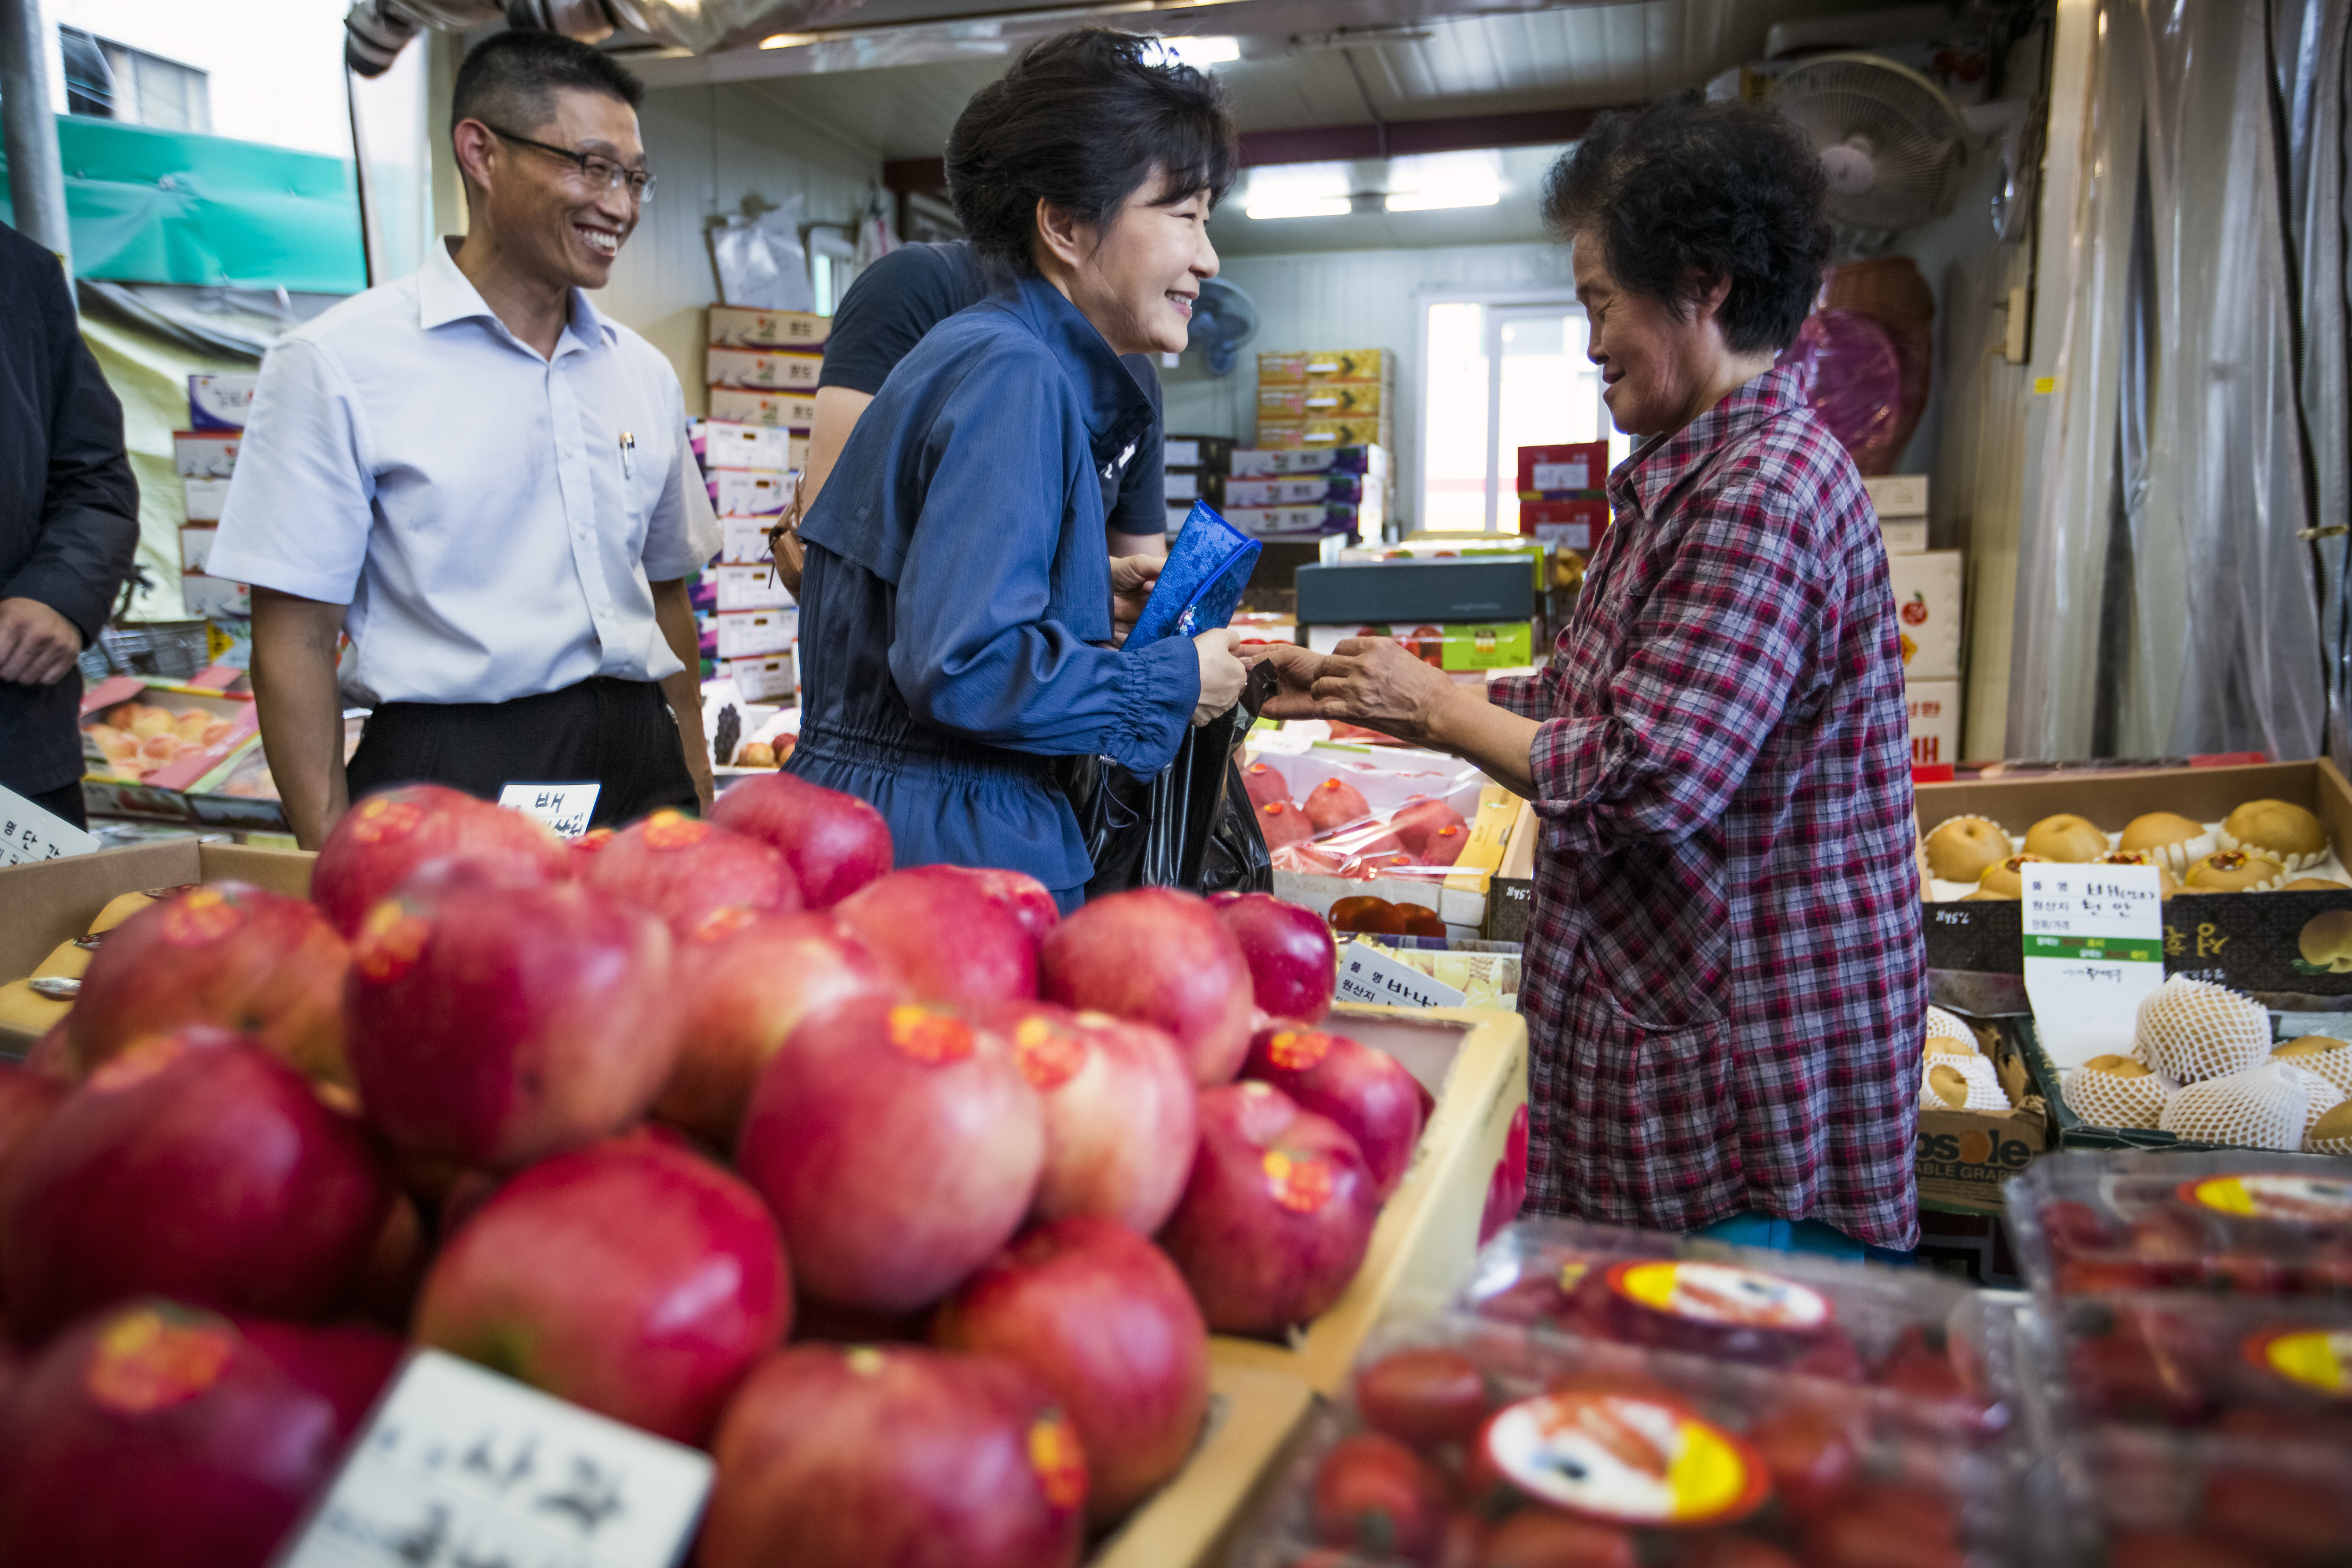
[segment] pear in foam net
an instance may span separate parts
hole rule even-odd
[[[2304,1146],[2305,1152],[2344,1157],[2352,1155],[2352,1100],[2347,1100],[2324,1114],[2306,1133]]]
[[[2302,1036],[2273,1047],[2273,1058],[2312,1071],[2333,1084],[2339,1092],[2352,1098],[2352,1042],[2325,1035]]]
[[[2226,988],[2185,977],[2174,977],[2141,1001],[2136,1021],[2136,1055],[2159,1075],[2181,1085],[2245,1071],[2266,1060],[2271,1051],[2269,1013],[2258,1001]]]
[[[2067,1107],[2086,1121],[2101,1127],[2157,1128],[2171,1087],[2144,1063],[2122,1055],[2095,1056],[2066,1074],[2061,1090]]]

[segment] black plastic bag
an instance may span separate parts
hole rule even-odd
[[[1271,891],[1271,858],[1249,803],[1234,754],[1273,686],[1273,668],[1259,665],[1241,702],[1205,726],[1189,729],[1170,766],[1146,779],[1097,758],[1069,758],[1061,774],[1096,869],[1086,893],[1090,899],[1148,885],[1173,886],[1198,893]]]

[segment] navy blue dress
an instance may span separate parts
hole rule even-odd
[[[1152,402],[1097,330],[1047,281],[1032,278],[940,324],[899,363],[858,423],[801,530],[807,549],[800,601],[803,725],[789,771],[872,802],[891,827],[899,867],[935,863],[1009,868],[1037,877],[1067,910],[1079,904],[1093,869],[1070,804],[1049,773],[1051,757],[1100,755],[1143,777],[1171,760],[1200,696],[1197,656],[1189,640],[1172,638],[1144,650],[1113,650],[1101,476],[1153,426]]]

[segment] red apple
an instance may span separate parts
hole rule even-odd
[[[0,1411],[0,1535],[10,1563],[97,1568],[247,1568],[267,1562],[317,1491],[324,1487],[404,1347],[397,1338],[371,1329],[313,1329],[254,1320],[240,1323],[158,1300],[130,1304],[85,1322],[42,1350]]]
[[[1136,1233],[1108,1219],[1081,1216],[1030,1230],[971,1278],[940,1309],[934,1334],[949,1349],[1002,1354],[1021,1363],[1058,1398],[1089,1458],[1089,1516],[1098,1525],[1118,1518],[1183,1467],[1208,1408],[1210,1364],[1207,1329],[1183,1280],[1161,1251]]]
[[[344,937],[354,938],[369,911],[416,869],[433,859],[457,857],[503,865],[518,876],[560,882],[572,876],[571,853],[561,838],[532,819],[441,786],[422,783],[389,790],[363,799],[340,820],[321,847],[312,870],[311,900]]]
[[[27,1066],[0,1057],[0,1184],[4,1184],[8,1169],[35,1130],[66,1096],[73,1085],[39,1073]]]
[[[701,1442],[738,1383],[782,1340],[790,1320],[791,1292],[785,1260],[772,1219],[749,1185],[711,1163],[655,1137],[641,1134],[604,1141],[541,1162],[510,1179],[446,1243],[432,1266],[416,1306],[414,1337],[605,1415],[681,1442]]]
[[[1159,1239],[1185,1276],[1213,1331],[1275,1335],[1323,1312],[1343,1292],[1361,1264],[1379,1210],[1370,1178],[1352,1138],[1326,1118],[1300,1110],[1283,1092],[1263,1082],[1246,1082],[1205,1092],[1200,1100],[1202,1139],[1183,1198]]]
[[[765,917],[742,916],[710,922],[677,947],[676,990],[683,1021],[683,1040],[676,1063],[654,1109],[657,1114],[719,1149],[731,1149],[758,1075],[803,1017],[835,1002],[859,996],[897,997],[904,988],[894,968],[827,914],[801,914]]]
[[[505,888],[465,864],[412,882],[372,911],[355,945],[346,1001],[347,1048],[370,1120],[408,1156],[506,1171],[615,1131],[640,1116],[661,1088],[677,1056],[680,1011],[672,984],[671,938],[659,920],[576,883]]]
[[[1046,1002],[1006,1003],[988,1016],[990,1025],[1012,1042],[1022,1072],[1040,1097],[1045,1121],[1045,1159],[1032,1210],[1047,1222],[1080,1214],[1103,1217],[1148,1237],[1164,1222],[1182,1190],[1197,1143],[1197,1095],[1188,1066],[1169,1036],[1156,1029],[1095,1014],[1074,1014]]]
[[[1426,841],[1432,834],[1445,827],[1466,829],[1465,819],[1444,801],[1417,795],[1407,801],[1391,819],[1389,827],[1407,850],[1417,857],[1424,855]]]
[[[250,1039],[200,1026],[143,1039],[97,1070],[31,1133],[0,1190],[0,1266],[5,1269],[5,1293],[17,1331],[37,1338],[78,1314],[152,1291],[208,1306],[287,1317],[316,1316],[336,1302],[367,1257],[394,1197],[389,1174],[359,1123],[325,1106],[306,1081]]]
[[[1257,762],[1244,769],[1243,774],[1246,794],[1254,808],[1263,807],[1278,802],[1289,803],[1290,796],[1287,782],[1282,774],[1265,762]]]
[[[737,1151],[738,1166],[778,1216],[794,1271],[808,1295],[839,1305],[888,1314],[933,1302],[1001,1247],[1016,1230],[1036,1190],[1045,1152],[1042,1110],[1003,1037],[944,1009],[860,997],[804,1018],[761,1076],[744,1119]]]
[[[345,941],[310,904],[236,882],[198,886],[147,907],[105,935],[85,974],[79,997],[66,1020],[73,1051],[85,1070],[98,1066],[142,1036],[206,1023],[251,1034],[309,1077],[347,1084],[351,1080],[342,1048],[341,997],[350,952]]]
[[[1097,1010],[1164,1029],[1186,1054],[1196,1083],[1204,1086],[1230,1082],[1245,1053],[1253,1009],[1251,972],[1241,947],[1203,898],[1176,890],[1153,886],[1118,894],[1089,903],[1050,933],[1041,951],[1042,995],[1072,1009]]]
[[[1037,944],[1010,908],[962,868],[932,865],[891,873],[842,901],[835,912],[844,925],[898,967],[917,997],[950,1005],[973,1007],[1034,997],[1037,992]]]
[[[699,1568],[764,1568],[787,1561],[796,1568],[1070,1568],[1082,1549],[1088,1475],[1077,1436],[1035,1377],[1010,1359],[919,1348],[807,1345],[777,1354],[757,1369],[725,1413],[712,1446],[719,1473],[698,1542]]]
[[[988,896],[1013,914],[1034,942],[1042,942],[1046,933],[1060,921],[1060,911],[1051,891],[1035,878],[1018,872],[997,868],[959,869],[977,882]]]
[[[1371,811],[1366,799],[1357,788],[1337,778],[1329,778],[1311,789],[1302,802],[1307,818],[1318,832],[1328,831],[1368,817]]]
[[[1276,801],[1260,806],[1256,811],[1258,826],[1270,852],[1292,844],[1303,843],[1312,839],[1316,830],[1301,809],[1287,801]]]
[[[1328,1015],[1335,996],[1336,948],[1329,924],[1314,911],[1258,893],[1222,893],[1211,895],[1210,904],[1239,945],[1249,966],[1255,1005],[1273,1017],[1316,1023]]]
[[[1463,826],[1445,824],[1432,830],[1423,841],[1422,849],[1417,852],[1420,863],[1434,867],[1451,866],[1456,863],[1467,841],[1467,831]]]
[[[781,772],[747,778],[719,795],[709,815],[714,823],[770,843],[783,853],[797,881],[805,908],[827,909],[891,870],[893,854],[889,831],[878,810],[864,800]]]
[[[1308,1029],[1290,1021],[1279,1021],[1255,1035],[1243,1073],[1245,1078],[1267,1082],[1283,1091],[1301,1108],[1328,1119],[1354,1139],[1372,1181],[1375,1198],[1385,1202],[1409,1170],[1424,1122],[1423,1092],[1410,1071],[1392,1057],[1341,1035]]]
[[[677,936],[684,939],[712,916],[738,909],[758,914],[795,912],[801,906],[800,892],[782,854],[763,841],[672,810],[660,810],[622,831],[580,862],[580,880],[620,901],[663,917]]]
[[[1411,1448],[1392,1437],[1376,1432],[1356,1434],[1337,1443],[1318,1464],[1313,1484],[1313,1513],[1318,1538],[1328,1544],[1357,1550],[1372,1558],[1425,1561],[1436,1547],[1445,1527],[1448,1496],[1444,1478]]]

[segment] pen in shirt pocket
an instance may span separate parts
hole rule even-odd
[[[633,433],[625,431],[620,434],[618,443],[622,467],[625,480],[634,480],[634,462],[636,444]]]

